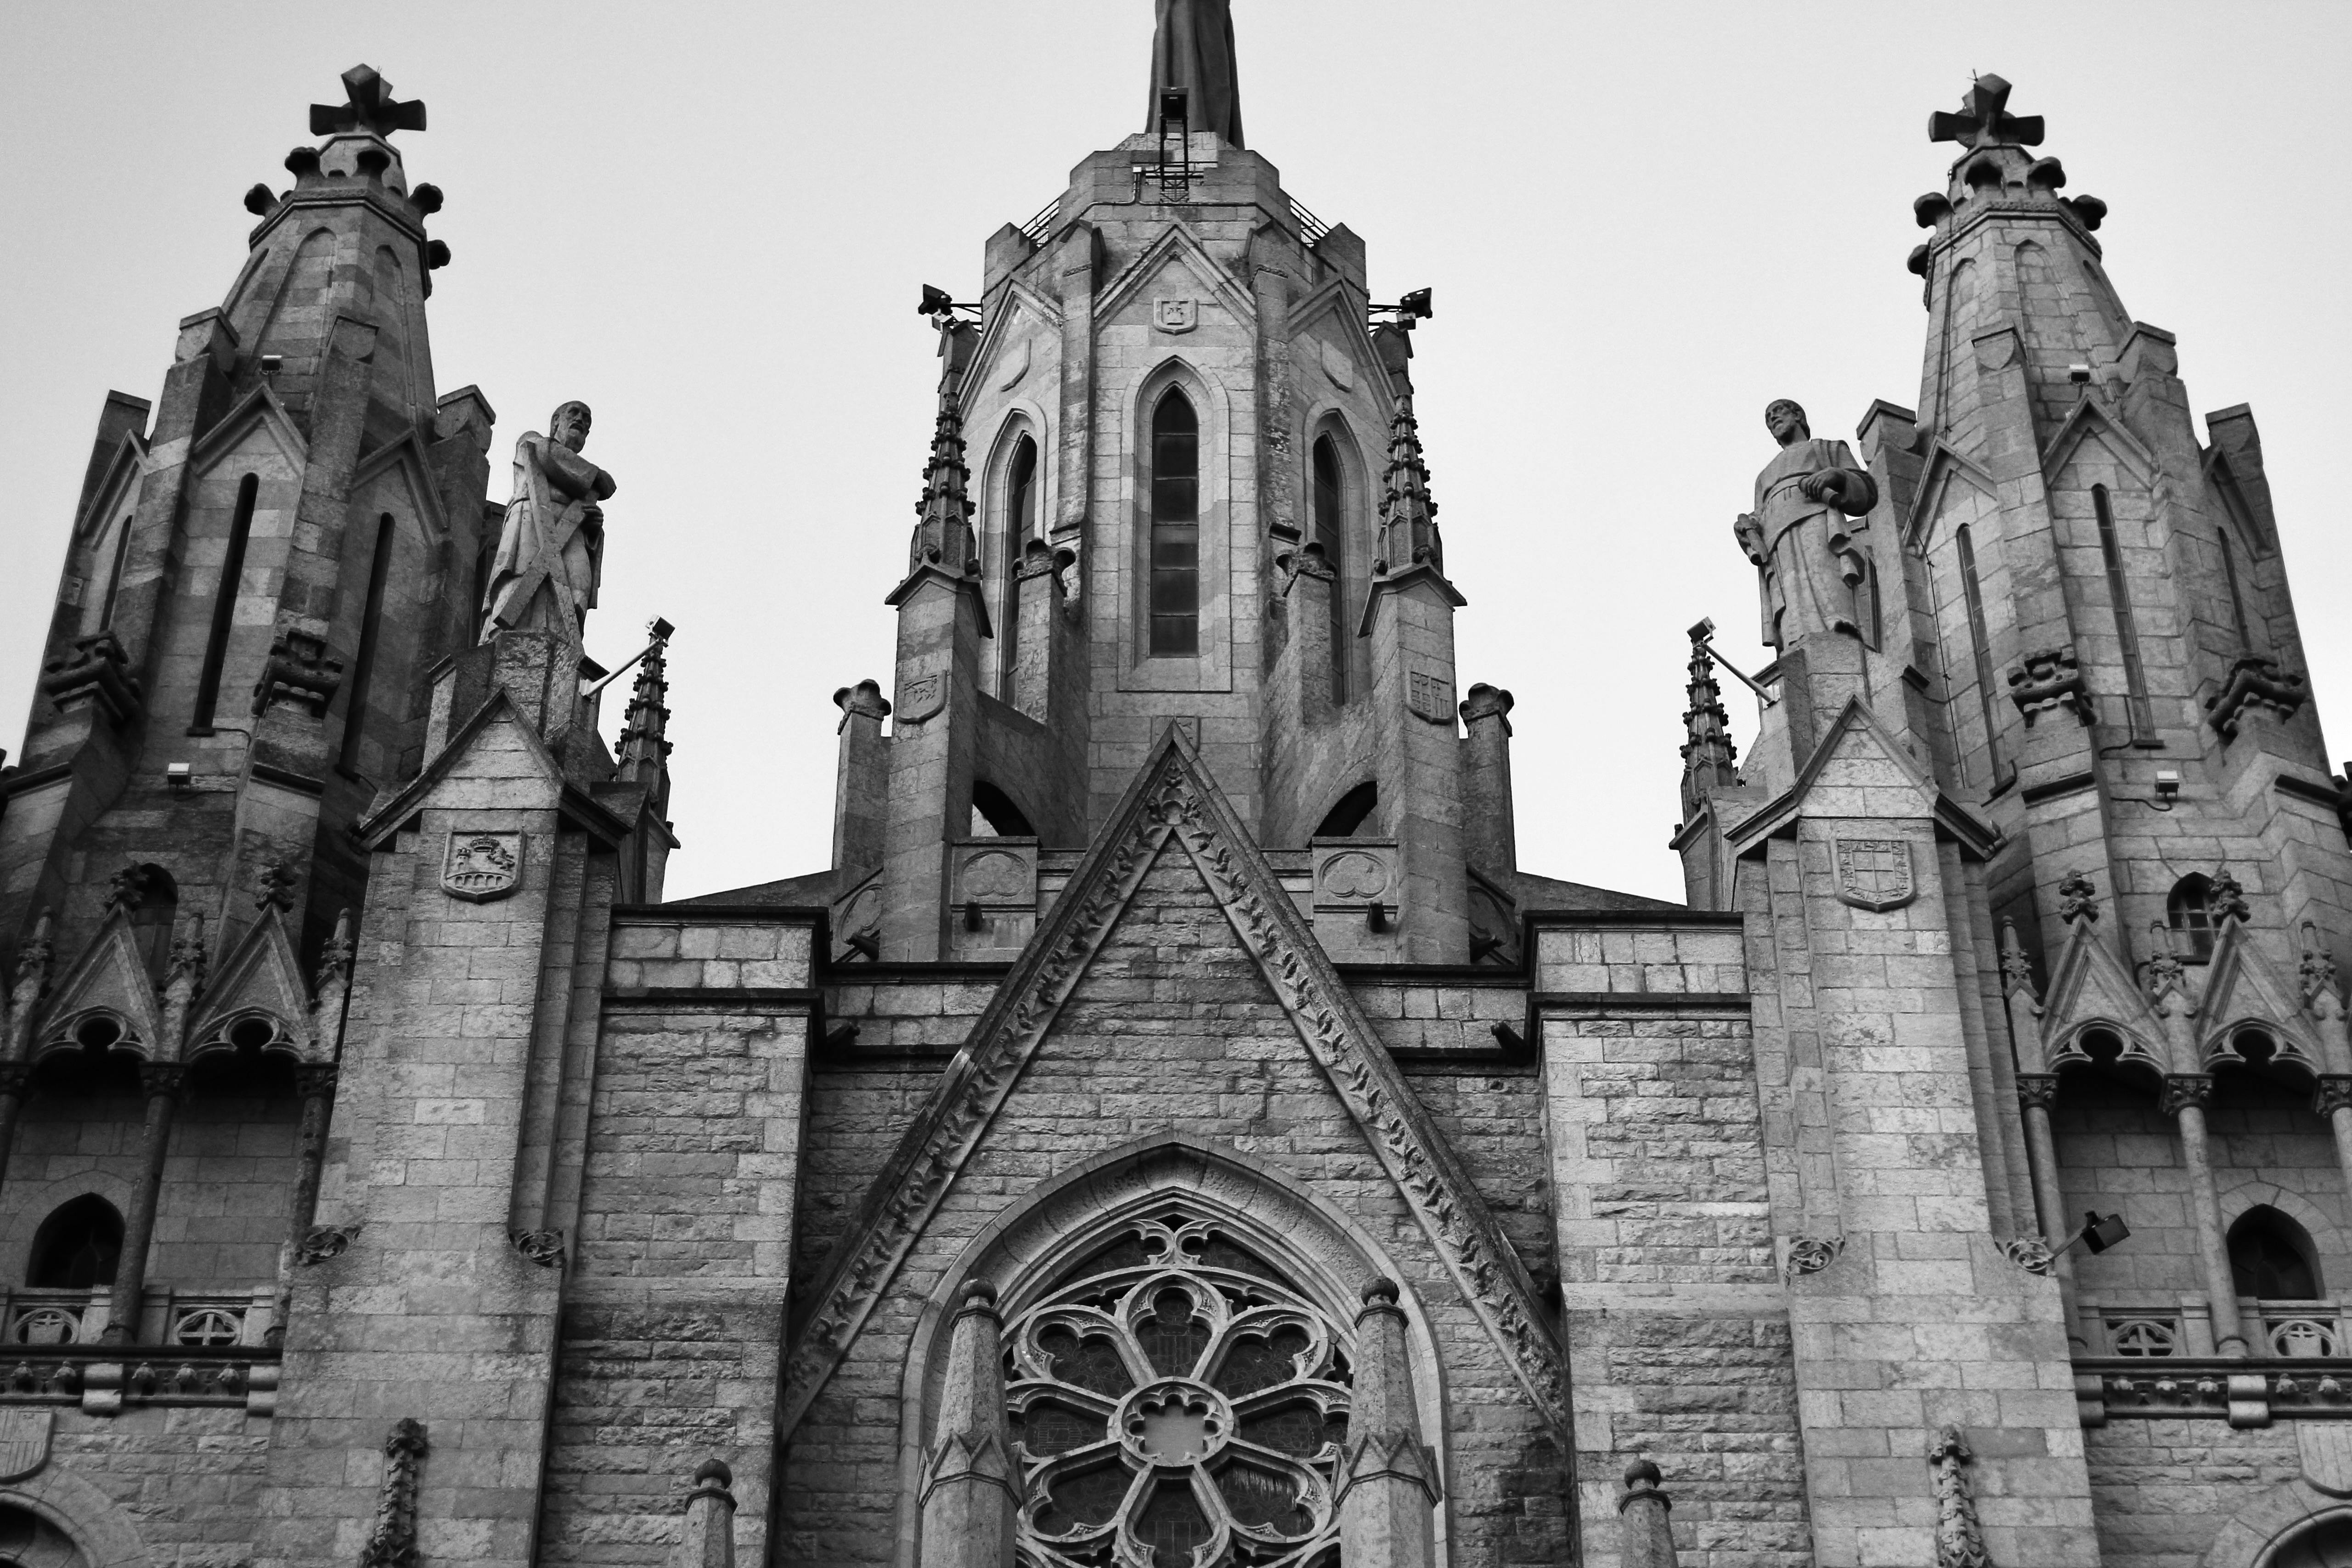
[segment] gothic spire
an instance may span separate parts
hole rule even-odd
[[[909,574],[931,563],[955,574],[979,570],[967,487],[970,471],[964,458],[963,416],[957,384],[978,336],[977,329],[963,321],[940,321],[942,370],[933,439],[918,510],[919,521],[910,544]]]
[[[1695,816],[1702,801],[1717,787],[1736,787],[1740,782],[1736,764],[1736,749],[1730,734],[1708,643],[1694,637],[1686,682],[1685,742],[1679,751],[1685,765],[1682,788],[1685,821]]]
[[[664,774],[672,746],[666,737],[666,725],[671,712],[666,705],[667,686],[666,669],[667,622],[656,621],[652,645],[643,658],[634,683],[616,748],[618,755],[617,778],[627,783],[652,783]]]
[[[1183,94],[1188,130],[1212,132],[1235,149],[1244,146],[1234,31],[1229,0],[1157,0],[1147,132],[1161,131],[1164,95],[1180,89]]]
[[[1438,509],[1429,493],[1430,475],[1424,462],[1410,392],[1397,395],[1391,425],[1381,507],[1381,542],[1375,571],[1393,571],[1423,563],[1444,575],[1442,540],[1435,520]]]

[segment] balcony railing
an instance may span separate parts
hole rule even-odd
[[[274,1290],[266,1286],[237,1293],[147,1291],[136,1343],[110,1345],[101,1342],[110,1320],[110,1289],[0,1291],[0,1405],[79,1405],[86,1413],[108,1415],[143,1405],[241,1406],[251,1415],[268,1415],[274,1411],[280,1354],[272,1341]]]
[[[2157,1360],[2213,1355],[2210,1323],[2200,1315],[2193,1317],[2176,1306],[2138,1307],[2102,1305],[2085,1301],[2081,1309],[2084,1335],[2092,1356]],[[2352,1355],[2352,1321],[2336,1300],[2266,1300],[2241,1298],[2237,1308],[2248,1335],[2250,1354],[2260,1359],[2306,1360]]]

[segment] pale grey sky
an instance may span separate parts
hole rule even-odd
[[[591,652],[616,661],[656,613],[674,620],[675,897],[821,868],[829,852],[835,687],[890,668],[890,611],[929,432],[934,341],[911,310],[920,282],[971,296],[988,234],[1042,207],[1079,158],[1142,125],[1150,0],[889,0],[886,5],[35,4],[0,4],[0,742],[19,737],[74,500],[106,390],[155,395],[181,316],[219,302],[245,258],[243,190],[270,180],[341,70],[362,59],[431,109],[431,131],[401,137],[410,174],[448,194],[433,230],[455,251],[429,308],[440,387],[478,383],[500,414],[494,499],[509,442],[567,396],[595,406],[594,458],[620,479]],[[1956,106],[1972,70],[2006,75],[2080,192],[2105,198],[2108,268],[2133,315],[2173,331],[2196,411],[2251,401],[2259,418],[2324,719],[2352,702],[2352,623],[2337,604],[2352,552],[2329,468],[2352,411],[2343,61],[2352,54],[2352,8],[2336,5],[1629,5],[1234,0],[1246,131],[1303,204],[1365,237],[1377,296],[1433,285],[1439,313],[1417,336],[1419,407],[1458,586],[1460,677],[1511,688],[1524,868],[1679,899],[1672,856],[1685,626],[1711,612],[1734,658],[1755,658],[1752,576],[1728,531],[1771,445],[1759,414],[1771,396],[1798,397],[1822,434],[1847,435],[1873,398],[1916,403],[1922,331],[1910,199],[1941,184],[1948,152],[1924,140],[1928,110]]]

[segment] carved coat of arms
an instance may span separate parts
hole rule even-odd
[[[1187,332],[1199,323],[1197,301],[1188,298],[1165,298],[1155,300],[1154,321],[1160,331],[1171,333]]]
[[[46,1408],[13,1408],[0,1411],[0,1483],[19,1480],[41,1469],[48,1458],[55,1411]]]
[[[1888,910],[1906,905],[1918,896],[1910,843],[1906,839],[1836,838],[1833,843],[1837,897],[1848,905],[1875,911]]]
[[[525,851],[525,835],[510,831],[473,831],[451,833],[441,880],[444,890],[454,897],[475,903],[491,900],[511,894],[520,884]]]
[[[1453,683],[1444,674],[1414,668],[1409,672],[1407,686],[1407,704],[1410,710],[1429,722],[1453,725],[1455,716]]]
[[[911,679],[903,686],[896,710],[899,723],[919,723],[940,711],[943,706],[946,689],[946,675],[935,673]]]

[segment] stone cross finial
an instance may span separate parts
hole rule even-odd
[[[2061,882],[2058,889],[2061,919],[2070,925],[2084,919],[2095,923],[2098,918],[2098,900],[2095,885],[2085,873],[2076,870],[2069,873]]]
[[[2022,993],[2026,996],[2036,1000],[2032,964],[2012,921],[2004,921],[2002,926],[2000,963],[2005,993],[2013,995]]]
[[[1931,113],[1927,132],[1931,142],[1955,142],[1975,150],[2005,145],[2037,146],[2044,137],[2044,119],[2040,116],[2011,116],[2005,110],[2012,85],[1995,74],[1976,78],[1958,112],[1937,111]]]
[[[364,129],[380,137],[396,131],[424,131],[426,127],[426,106],[420,100],[395,100],[391,85],[372,68],[362,63],[341,75],[348,100],[340,106],[314,104],[310,108],[310,129],[313,135],[328,135]]]

